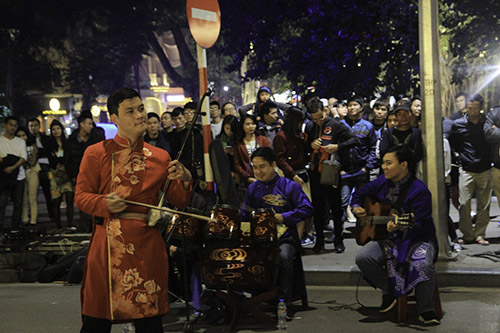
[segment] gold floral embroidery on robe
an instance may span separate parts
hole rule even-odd
[[[135,247],[133,243],[127,243],[122,234],[121,219],[110,219],[107,224],[107,235],[110,253],[110,258],[111,270],[110,274],[112,309],[114,319],[157,315],[159,311],[159,294],[161,287],[153,280],[149,280],[145,281],[136,267],[121,267],[125,256],[135,256]],[[128,197],[132,190],[132,185],[137,185],[140,181],[140,175],[146,168],[146,158],[152,155],[148,148],[143,148],[142,153],[134,152],[130,149],[125,149],[113,154],[112,177],[111,190],[124,198]]]
[[[111,271],[111,293],[113,309],[114,319],[125,318],[131,315],[137,316],[143,313],[145,317],[155,315],[159,312],[158,295],[162,288],[153,280],[145,280],[140,276],[140,272],[135,267],[126,269],[122,271],[120,266],[125,255],[135,255],[135,249],[132,243],[125,244],[121,232],[120,227],[121,223],[119,219],[114,219],[109,221],[108,226],[108,237],[110,246],[112,270]]]

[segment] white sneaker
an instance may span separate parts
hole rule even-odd
[[[347,220],[347,221],[351,223],[355,223],[357,219],[356,218],[353,213],[352,214],[351,208],[349,205],[346,210]]]
[[[453,252],[461,252],[462,248],[460,244],[456,243],[452,243],[451,245],[452,245]]]

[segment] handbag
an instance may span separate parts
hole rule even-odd
[[[320,184],[325,185],[330,185],[338,188],[339,183],[341,166],[340,162],[333,158],[334,154],[332,154],[332,159],[325,160],[321,162]]]
[[[60,186],[71,181],[69,177],[66,172],[64,165],[59,163],[56,168],[57,169],[52,169],[51,172],[57,185]]]

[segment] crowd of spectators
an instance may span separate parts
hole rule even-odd
[[[362,97],[355,95],[347,100],[308,98],[301,107],[274,102],[270,88],[262,87],[258,92],[256,102],[238,107],[233,103],[210,102],[211,129],[212,140],[219,140],[227,156],[233,178],[241,198],[250,184],[256,181],[249,157],[258,147],[272,147],[275,152],[279,174],[299,184],[312,202],[315,210],[314,217],[298,225],[299,236],[304,244],[315,242],[313,250],[321,254],[326,243],[334,243],[335,252],[342,253],[345,249],[343,238],[344,223],[356,221],[349,206],[352,193],[370,181],[382,175],[381,160],[386,152],[396,146],[407,145],[412,149],[417,163],[413,174],[421,178],[421,163],[424,153],[421,127],[422,103],[418,96],[402,98],[394,103],[387,97],[380,97],[369,103]],[[40,121],[33,117],[24,128],[15,117],[5,117],[5,133],[0,139],[1,186],[0,195],[0,229],[6,229],[5,212],[8,201],[12,199],[15,208],[9,228],[16,229],[26,225],[36,225],[38,221],[38,193],[41,186],[50,218],[59,229],[65,227],[85,232],[91,231],[91,216],[80,211],[80,224],[75,227],[73,201],[75,184],[81,160],[87,147],[104,139],[103,131],[93,123],[90,112],[82,112],[77,120],[78,126],[69,137],[65,137],[65,127],[57,120],[51,121],[48,135],[40,131]],[[464,242],[488,245],[486,234],[492,190],[500,191],[500,106],[485,111],[483,97],[460,92],[455,96],[457,111],[448,119],[443,119],[445,174],[449,201],[456,206],[460,214],[459,228],[463,236],[458,238],[453,222],[449,219],[449,235],[457,251]],[[148,113],[144,141],[169,152],[173,159],[177,157],[198,105],[192,102],[161,114]],[[203,132],[200,125],[195,124],[186,142],[180,160],[188,168],[201,188],[204,183]],[[338,161],[338,182],[333,184],[324,181],[328,161]],[[60,212],[63,199],[66,205],[65,226]],[[324,229],[333,231],[333,237],[325,237]],[[475,193],[478,207],[470,206]]]

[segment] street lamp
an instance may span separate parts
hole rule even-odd
[[[51,110],[55,112],[60,110],[60,103],[58,99],[56,98],[51,98],[49,102],[49,106]]]

